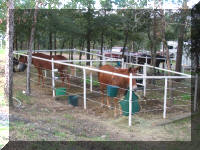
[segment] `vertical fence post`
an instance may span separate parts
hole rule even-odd
[[[52,85],[53,93],[53,97],[55,97],[55,78],[54,65],[54,59],[52,57]]]
[[[92,93],[93,86],[93,82],[92,71],[90,71],[90,90]],[[90,67],[92,68],[93,62],[92,60],[90,63]]]
[[[136,64],[138,64],[138,56],[136,54]]]
[[[164,96],[164,104],[163,117],[165,120],[166,116],[166,109],[167,95],[167,86],[168,78],[165,78],[165,83]]]
[[[103,51],[103,65],[105,65],[105,53]]]
[[[83,90],[84,94],[83,92],[84,96],[84,109],[86,109],[86,72],[85,68],[83,68],[83,72],[84,84],[83,82],[84,86]]]
[[[196,107],[197,95],[198,91],[197,93],[198,87],[198,73],[196,73],[195,83],[195,87],[194,98],[194,113],[196,111]]]
[[[47,77],[47,71],[45,69],[44,72],[45,70],[44,74],[45,72],[45,77]]]
[[[87,59],[87,52],[86,54],[87,49],[85,47],[85,60],[88,60]],[[85,67],[86,65],[86,61],[85,62]]]
[[[145,63],[147,64],[147,57],[146,55],[146,59]]]
[[[122,58],[121,68],[123,69],[124,67],[124,58]]]
[[[144,93],[144,97],[146,97],[146,83],[147,69],[147,65],[146,62],[143,66],[143,82],[144,90],[143,88],[144,92],[143,90]]]
[[[132,124],[132,73],[130,73],[129,80],[129,126],[133,125]]]

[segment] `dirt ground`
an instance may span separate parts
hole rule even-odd
[[[162,111],[157,111],[142,113],[138,113],[132,116],[132,126],[128,128],[128,117],[122,116],[114,117],[113,109],[101,108],[99,103],[100,101],[100,94],[96,93],[90,93],[89,89],[87,92],[87,97],[94,100],[94,102],[87,100],[87,109],[83,110],[83,100],[80,96],[78,107],[73,107],[67,103],[67,97],[59,98],[55,100],[52,96],[51,81],[46,79],[47,87],[38,86],[34,81],[37,81],[37,76],[32,76],[32,80],[31,85],[32,93],[29,97],[23,94],[23,92],[26,88],[26,77],[25,72],[14,73],[14,88],[13,86],[14,95],[21,103],[21,104],[14,99],[15,108],[10,108],[9,115],[9,141],[20,141],[18,140],[26,141],[191,141],[191,118],[189,117],[170,123],[168,123],[176,118],[180,118],[190,114],[190,107],[174,107],[168,110],[166,119],[162,119]],[[142,102],[144,101],[139,102],[141,107],[141,111],[151,110],[153,108],[162,108],[162,98],[159,100],[150,101]],[[3,113],[0,113],[0,119],[6,121],[8,127],[8,116],[8,108],[7,103],[1,105],[1,109]],[[71,88],[67,89],[67,93],[75,93],[81,96],[83,89],[71,86]],[[82,80],[77,78],[72,78],[70,83],[81,86]],[[147,93],[153,98],[158,97],[161,92],[151,91]],[[94,86],[94,90],[98,90],[98,86]],[[146,100],[142,96],[138,100]],[[3,60],[0,66],[4,68]],[[5,135],[4,141],[8,140]],[[3,81],[3,71],[1,78]],[[8,129],[3,131],[8,133]],[[57,84],[58,88],[60,86],[58,82]],[[178,93],[174,93],[175,97]],[[1,87],[2,86],[3,82],[1,82]]]
[[[157,100],[151,101],[141,101],[147,99],[141,96],[140,96],[139,101],[141,108],[141,112],[132,116],[132,126],[128,128],[128,117],[122,116],[114,117],[113,109],[108,109],[107,107],[101,108],[99,103],[101,98],[101,95],[97,93],[92,93],[88,90],[86,96],[94,101],[87,100],[87,109],[83,110],[83,100],[82,95],[83,89],[81,88],[82,84],[82,80],[79,78],[71,78],[71,84],[81,86],[79,87],[73,86],[69,89],[67,89],[67,93],[80,95],[78,107],[73,107],[67,103],[67,97],[57,98],[52,98],[51,81],[46,78],[46,87],[43,87],[36,84],[37,76],[33,75],[31,85],[32,93],[30,97],[23,94],[23,91],[26,87],[26,77],[25,72],[14,73],[14,96],[21,101],[21,105],[19,107],[19,102],[14,101],[16,107],[10,110],[10,140],[13,141],[19,140],[28,141],[74,141],[191,141],[191,118],[189,117],[170,123],[171,121],[190,115],[190,107],[177,107],[169,101],[168,105],[171,109],[167,110],[167,119],[162,119],[162,110],[144,112],[146,111],[156,109],[162,109],[163,105],[162,98],[159,91],[151,91],[147,92],[148,97],[155,98],[161,97]],[[94,90],[98,91],[99,87],[94,85]],[[175,91],[172,96],[179,95]],[[59,87],[60,83],[56,83],[57,87]],[[185,104],[185,102],[183,103],[178,102],[178,104]],[[81,73],[76,76],[80,77]],[[151,89],[155,86],[149,87]],[[185,91],[189,91],[187,88]],[[137,93],[143,95],[139,92]],[[174,107],[170,107],[174,105]]]

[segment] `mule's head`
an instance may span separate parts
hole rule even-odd
[[[27,57],[25,56],[20,55],[19,59],[19,63],[17,67],[19,71],[20,72],[25,70],[27,66],[26,65],[27,61]]]
[[[132,73],[133,76],[136,76],[137,71],[141,68],[140,66],[136,68],[134,68],[130,67],[128,70],[128,74]],[[132,85],[133,89],[136,89],[137,87],[136,79],[132,79]]]
[[[27,57],[25,56],[20,55],[19,60],[20,63],[25,63],[23,64],[27,63]]]

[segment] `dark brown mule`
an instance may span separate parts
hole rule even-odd
[[[107,85],[111,85],[118,86],[124,89],[120,89],[121,92],[125,92],[126,88],[127,90],[129,86],[129,78],[126,78],[117,76],[99,72],[98,75],[98,79],[100,83],[100,91],[101,91],[103,95],[102,96],[102,107],[104,104],[104,90],[106,89]],[[110,65],[105,65],[98,68],[101,70],[108,71],[125,75],[130,75],[130,73],[133,73],[133,75],[136,75],[136,73],[139,68],[140,67],[136,68],[122,69],[116,68]],[[114,115],[117,116],[117,108],[118,100],[119,99],[115,98],[114,102],[115,112],[114,110]],[[133,89],[137,88],[136,81],[136,79],[133,79],[132,81]],[[110,108],[110,104],[108,96],[107,97],[107,104]],[[119,109],[121,110],[121,108]],[[121,113],[121,111],[119,112]]]
[[[38,84],[40,84],[40,79],[41,77],[43,84],[43,88],[44,86],[44,80],[42,70],[46,69],[48,70],[52,70],[52,66],[51,62],[46,61],[34,58],[32,58],[32,63],[38,71]],[[64,86],[64,82],[65,78],[65,76],[68,82],[68,87],[70,87],[69,79],[69,75],[64,73],[67,73],[68,67],[68,66],[55,63],[54,64],[54,68],[57,69],[60,74],[60,75],[62,82],[62,86]],[[67,58],[63,56],[59,55],[54,56],[50,56],[42,53],[35,53],[31,55],[34,56],[47,59],[52,60],[50,59],[54,58],[54,60],[67,60]],[[27,63],[27,58],[28,57],[20,55],[19,62],[23,63]]]

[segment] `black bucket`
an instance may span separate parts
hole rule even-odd
[[[20,72],[22,72],[26,69],[27,65],[22,63],[21,62],[18,66],[19,73]]]

